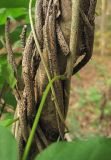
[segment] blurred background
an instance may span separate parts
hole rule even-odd
[[[95,40],[94,45],[93,56],[89,63],[75,76],[73,77],[72,82],[71,95],[69,112],[68,113],[67,122],[70,128],[72,138],[78,137],[80,138],[93,136],[96,135],[106,136],[111,137],[111,0],[98,0],[98,2],[96,10],[96,19]]]
[[[111,61],[111,13],[111,0],[98,0],[96,12],[96,21],[95,40],[94,45],[93,56],[91,60],[77,75],[72,78],[70,105],[68,114],[67,119],[67,123],[69,127],[71,136],[73,138],[81,138],[88,137],[96,135],[106,136],[111,137]],[[17,62],[19,66],[19,72],[21,73],[20,61],[21,59],[21,45],[19,36],[22,30],[23,24],[28,24],[28,30],[30,30],[30,26],[28,16],[28,11],[26,7],[24,7],[18,3],[18,7],[15,8],[15,1],[13,4],[9,3],[4,1],[5,2],[1,1],[0,8],[0,119],[1,119],[0,123],[6,123],[13,118],[14,111],[16,107],[16,101],[11,91],[15,83],[12,71],[8,65],[6,59],[5,41],[4,36],[4,31],[6,19],[7,16],[10,16],[11,20],[11,31],[10,35],[15,57]],[[6,8],[1,4],[5,4]]]

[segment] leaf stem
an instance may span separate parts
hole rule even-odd
[[[64,80],[67,78],[63,75],[59,75],[61,76],[57,76],[52,79],[48,84],[43,94],[42,99],[39,106],[35,119],[30,133],[26,146],[23,156],[22,160],[27,160],[28,154],[31,147],[32,142],[34,137],[35,132],[37,128],[41,114],[42,110],[46,100],[48,94],[53,83],[57,80],[62,79],[60,80]]]
[[[19,117],[15,119],[10,121],[9,123],[4,126],[7,127],[8,127],[14,123],[19,120]]]
[[[32,16],[31,12],[32,14],[32,0],[29,0],[29,16],[31,27],[35,42],[37,48],[40,56],[41,58],[41,60],[45,69],[49,82],[51,81],[51,78],[50,73],[45,62],[42,52],[40,48],[39,42],[38,42],[36,34],[34,27]],[[64,118],[61,112],[60,107],[58,103],[55,91],[53,85],[51,87],[52,94],[54,98],[54,101],[55,107],[60,118],[66,129],[68,129],[68,127],[66,126]]]

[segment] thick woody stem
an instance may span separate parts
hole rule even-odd
[[[72,16],[71,27],[70,42],[70,55],[68,56],[67,63],[67,70],[66,68],[67,77],[71,77],[72,75],[74,63],[76,62],[76,58],[77,46],[78,35],[79,27],[79,12],[80,4],[80,0],[72,0]]]
[[[51,81],[51,77],[48,69],[43,56],[39,43],[36,35],[35,29],[33,24],[32,13],[32,8],[31,10],[32,4],[32,0],[30,0],[29,5],[29,15],[31,26],[32,31],[34,38],[37,49],[41,58],[41,60],[45,69],[49,82]],[[54,88],[52,85],[51,88],[52,94],[54,98],[54,103],[57,111],[61,120],[65,127],[66,129],[67,127],[65,123],[64,117],[63,117],[59,107],[58,102],[56,96],[56,92],[55,94]],[[50,0],[49,2],[51,5],[52,1],[52,0]]]

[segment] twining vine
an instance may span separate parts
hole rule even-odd
[[[95,23],[94,22],[95,16],[95,12],[96,4],[97,0],[63,0],[37,0],[35,7],[35,23],[33,22],[32,13],[32,0],[29,0],[29,16],[31,28],[31,31],[27,39],[27,27],[28,26],[24,25],[22,32],[20,36],[21,40],[23,53],[22,60],[22,74],[20,77],[18,74],[18,67],[14,58],[13,51],[11,46],[10,37],[10,18],[7,18],[7,22],[5,28],[5,33],[6,45],[8,56],[8,61],[12,66],[17,83],[13,91],[17,101],[17,107],[15,113],[15,120],[18,120],[13,125],[12,131],[14,135],[18,141],[19,149],[19,159],[27,160],[28,155],[32,160],[36,154],[40,152],[50,144],[58,140],[65,140],[65,132],[69,131],[65,121],[67,114],[68,107],[70,94],[70,85],[71,77],[87,64],[87,62],[91,59],[92,55],[94,36]],[[80,56],[83,56],[83,59],[78,63],[76,63]]]

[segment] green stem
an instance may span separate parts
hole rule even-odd
[[[18,118],[15,119],[11,121],[7,124],[6,123],[5,127],[8,127],[20,119]]]
[[[43,107],[45,103],[46,99],[51,87],[54,82],[55,81],[61,79],[61,80],[65,80],[66,77],[63,75],[59,75],[61,76],[57,76],[52,79],[48,84],[43,94],[42,99],[39,106],[35,119],[30,133],[27,143],[25,149],[22,160],[27,160],[28,154],[31,147],[32,142],[34,137],[35,132],[37,128],[41,114]]]
[[[49,82],[51,81],[51,78],[50,73],[45,62],[42,52],[40,48],[40,46],[36,36],[36,34],[33,22],[32,16],[31,12],[32,14],[32,0],[30,0],[29,3],[29,16],[31,27],[35,42],[37,48],[40,56],[41,58],[41,60],[45,69]],[[68,128],[65,123],[65,121],[61,112],[60,107],[58,103],[55,91],[53,85],[51,87],[51,91],[54,98],[54,101],[55,107],[60,118],[66,129]]]

